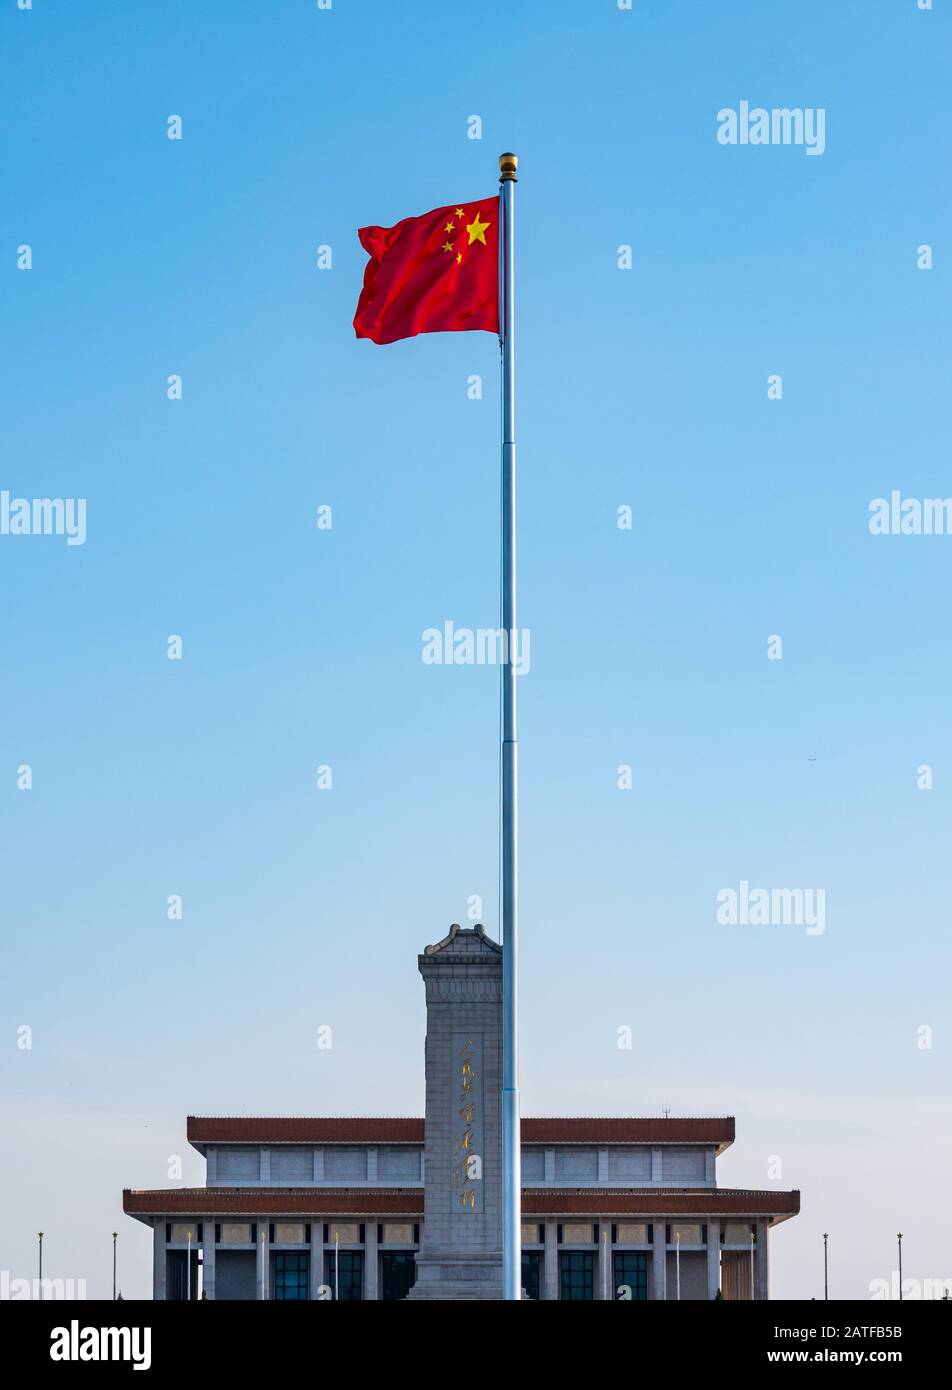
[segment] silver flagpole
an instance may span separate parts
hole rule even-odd
[[[501,669],[502,720],[501,743],[502,836],[501,851],[503,961],[503,1298],[509,1302],[521,1299],[521,1166],[518,1082],[518,777],[515,669],[513,663],[517,621],[516,576],[514,316],[514,190],[518,160],[511,152],[499,157],[500,177],[499,211],[500,217],[500,330],[502,354],[501,615],[504,660]]]

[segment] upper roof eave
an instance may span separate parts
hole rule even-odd
[[[204,1155],[207,1144],[381,1144],[421,1144],[425,1141],[423,1117],[187,1117],[187,1140]],[[735,1138],[735,1117],[575,1117],[524,1117],[521,1123],[523,1144],[654,1144],[714,1145],[720,1155]]]

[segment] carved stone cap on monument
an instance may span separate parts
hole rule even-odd
[[[452,923],[448,935],[438,942],[425,948],[424,953],[418,957],[418,967],[425,980],[427,1000],[458,998],[501,998],[502,976],[502,946],[488,937],[481,923],[467,929]]]

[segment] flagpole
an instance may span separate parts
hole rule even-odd
[[[501,853],[503,957],[503,1298],[509,1302],[521,1299],[521,1155],[518,1080],[518,777],[515,669],[513,663],[516,630],[515,392],[514,361],[515,336],[514,293],[514,190],[518,160],[511,152],[499,157],[500,179],[499,295],[502,362],[501,499],[501,616],[503,659],[501,670],[501,810],[502,816]]]

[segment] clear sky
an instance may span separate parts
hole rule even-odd
[[[802,1189],[802,1214],[773,1237],[773,1296],[822,1295],[822,1231],[830,1232],[833,1296],[866,1298],[870,1280],[889,1277],[901,1228],[906,1275],[950,1278],[949,920],[952,667],[948,615],[952,536],[871,536],[872,498],[949,496],[950,1],[921,12],[915,0],[681,0],[444,3],[377,0],[88,0],[6,0],[0,17],[3,87],[1,486],[15,496],[87,499],[87,541],[0,535],[0,848],[2,859],[1,1268],[32,1275],[36,1230],[46,1231],[44,1270],[108,1295],[115,1228],[126,1297],[150,1294],[150,1234],[120,1213],[121,1186],[167,1186],[172,1155],[196,1183],[205,1167],[183,1138],[185,1114],[422,1113],[424,1011],[415,955],[482,897],[486,929],[497,933],[497,670],[423,665],[420,634],[431,625],[494,626],[498,599],[498,346],[490,334],[440,334],[377,348],[350,327],[366,260],[355,229],[494,193],[499,151],[518,151],[520,621],[531,630],[531,672],[519,681],[522,771],[523,1107],[525,1114],[736,1114],[737,1142],[718,1167],[724,1185]],[[718,143],[718,111],[741,105],[825,110],[825,150]],[[718,924],[717,893],[740,886],[826,890],[826,929]]]

